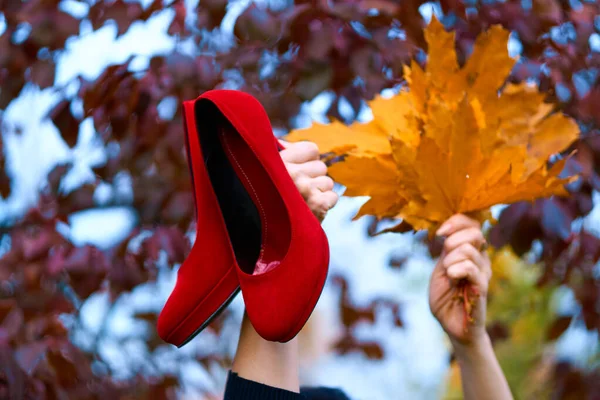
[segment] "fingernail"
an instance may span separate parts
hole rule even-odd
[[[441,226],[436,233],[437,236],[445,236],[450,230],[451,226],[449,224],[445,224]]]

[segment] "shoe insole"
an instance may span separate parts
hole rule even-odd
[[[291,239],[291,226],[287,209],[281,195],[263,165],[241,135],[235,129],[231,124],[225,122],[219,132],[219,138],[231,165],[250,196],[260,216],[262,237],[261,244],[261,251],[253,274],[261,274],[277,267],[287,253]],[[265,139],[270,141],[269,145],[276,151],[275,141],[270,131],[269,135],[265,135]]]
[[[250,147],[235,129],[211,102],[197,102],[196,117],[198,122],[200,138],[205,164],[225,222],[238,264],[245,273],[258,275],[276,267],[287,253],[291,239],[291,226],[286,207],[279,192],[267,172]]]
[[[219,140],[218,133],[219,126],[223,124],[224,118],[213,104],[208,101],[198,101],[196,107],[196,118],[204,162],[226,226],[236,259],[241,269],[248,274],[252,274],[259,256],[261,247],[261,223],[258,211],[247,191],[229,162]]]

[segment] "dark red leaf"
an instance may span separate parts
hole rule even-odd
[[[83,81],[81,86],[79,95],[83,98],[84,104],[84,111],[88,117],[93,110],[100,107],[106,103],[112,101],[117,90],[123,81],[131,81],[132,74],[128,69],[131,58],[124,63],[108,66],[103,72],[94,82],[89,82]]]
[[[384,358],[384,353],[382,347],[378,343],[372,342],[365,343],[360,343],[359,348],[369,359],[380,360]]]
[[[13,299],[7,299],[3,300],[0,300],[0,343],[11,340],[20,330],[24,321],[22,309],[18,307],[17,302]]]
[[[18,363],[15,359],[15,353],[13,348],[9,347],[6,342],[0,342],[0,394],[5,396],[1,398],[12,399],[21,399],[25,398],[25,386],[26,378],[25,374]]]
[[[494,322],[487,326],[487,331],[489,336],[492,341],[492,343],[496,343],[497,341],[501,341],[509,338],[510,334],[509,329],[506,324],[498,321],[494,321]]]
[[[134,318],[148,322],[152,324],[155,324],[157,319],[157,314],[152,312],[139,312],[134,314]]]
[[[36,84],[42,89],[50,87],[54,84],[56,65],[52,59],[45,60],[39,60],[31,66],[30,74],[30,78],[32,82]]]
[[[573,217],[570,210],[563,204],[551,199],[543,202],[541,210],[543,216],[541,225],[545,232],[555,235],[564,240],[565,240],[571,235],[571,224],[573,221]]]
[[[562,21],[563,13],[561,6],[557,0],[537,0],[532,2],[533,4],[533,11],[537,17],[544,20],[544,22],[550,22],[548,23],[558,24]]]
[[[176,228],[161,227],[161,228],[156,229],[152,236],[143,241],[142,246],[144,250],[144,254],[151,260],[157,260],[160,251],[165,251],[167,255],[169,263],[182,263],[189,249],[189,241],[183,232]]]
[[[65,163],[63,164],[59,164],[54,167],[50,172],[47,177],[50,193],[57,195],[63,177],[70,171],[72,167],[72,163]]]
[[[405,264],[408,260],[408,256],[394,256],[390,258],[389,262],[389,266],[393,269],[402,269]]]
[[[572,316],[564,316],[558,318],[552,323],[548,329],[546,338],[549,340],[555,340],[559,338],[567,329],[570,325],[572,320]]]
[[[6,160],[2,134],[1,129],[2,120],[0,118],[0,196],[6,198],[10,195],[11,191],[10,179],[7,173],[6,166]]]
[[[184,1],[180,0],[175,0],[172,5],[175,11],[175,15],[167,31],[169,35],[183,35],[187,33],[186,25],[185,22],[187,14],[187,9]]]
[[[79,129],[80,119],[76,118],[71,111],[69,100],[63,100],[52,109],[49,116],[54,124],[58,129],[62,137],[69,147],[74,147],[77,143]]]
[[[435,259],[440,256],[443,250],[444,242],[444,237],[434,236],[433,238],[429,238],[429,236],[424,232],[420,233],[422,242],[426,244],[429,251],[430,256]]]
[[[5,169],[0,167],[0,195],[4,198],[10,197],[11,191],[10,179],[6,173]]]
[[[113,20],[117,26],[117,35],[120,36],[127,32],[132,23],[137,20],[141,20],[143,15],[145,15],[140,3],[136,2],[126,2],[122,0],[116,0],[112,1],[98,1],[91,7],[88,16],[95,30],[103,26],[106,21]]]
[[[44,4],[35,4],[39,2],[29,2],[27,10],[22,13],[22,18],[28,22],[32,28],[28,39],[25,43],[35,50],[46,47],[52,50],[63,48],[67,39],[78,34],[80,21],[76,18],[58,9],[55,4],[50,3]]]
[[[412,231],[414,228],[410,224],[403,220],[403,221],[393,227],[384,229],[378,232],[373,236],[376,236],[385,233],[404,233]]]
[[[40,362],[42,362],[45,357],[48,348],[48,344],[42,340],[23,345],[18,347],[15,352],[15,358],[19,365],[26,374],[31,375],[34,373],[36,368]]]
[[[13,99],[17,97],[26,83],[23,75],[19,74],[20,75],[13,75],[8,79],[4,79],[0,81],[2,87],[2,91],[0,91],[0,110],[4,109],[10,104]]]
[[[155,12],[160,12],[163,8],[163,0],[153,0],[151,4],[144,10],[140,16],[140,20],[144,21],[148,20]]]
[[[50,365],[56,375],[59,385],[65,388],[71,387],[77,384],[80,378],[83,374],[85,370],[85,366],[81,364],[77,365],[73,357],[75,352],[71,348],[70,344],[65,343],[64,345],[59,345],[47,352],[47,358]]]
[[[109,267],[108,261],[102,252],[90,245],[84,245],[86,246],[73,248],[64,259],[62,266],[69,276],[71,285],[79,297],[85,299],[100,288],[107,274]]]
[[[349,329],[357,323],[363,321],[371,322],[371,323],[375,322],[375,303],[367,307],[357,307],[352,302],[349,295],[349,289],[347,280],[341,276],[335,276],[332,280],[335,284],[339,286],[341,290],[340,301],[341,319],[344,326]]]
[[[161,215],[162,219],[168,224],[173,224],[178,223],[181,228],[188,226],[194,215],[194,200],[191,192],[175,192],[168,200],[165,206],[162,210]]]
[[[281,23],[271,11],[265,7],[257,5],[256,3],[251,3],[241,15],[237,18],[234,28],[234,32],[237,38],[243,42],[251,42],[255,41],[264,42],[274,41],[281,35]]]
[[[204,0],[199,3],[196,11],[197,13],[197,23],[198,27],[211,30],[220,25],[226,13],[227,0]]]
[[[151,390],[151,398],[157,400],[169,400],[174,398],[177,393],[180,382],[176,376],[168,375],[163,377],[160,381],[155,383],[151,383],[150,392]]]
[[[32,228],[27,234],[20,238],[22,240],[21,247],[24,261],[33,261],[46,256],[51,248],[55,245],[61,243],[61,238],[51,226],[45,226],[40,228]]]
[[[489,236],[491,244],[498,249],[509,243],[517,255],[521,255],[530,250],[533,241],[541,236],[543,232],[538,218],[540,214],[539,210],[546,200],[541,200],[534,205],[527,203],[520,203],[514,204],[503,210],[496,225],[492,229]]]
[[[300,76],[295,88],[295,92],[302,100],[307,101],[311,100],[319,94],[331,86],[334,71],[331,66],[325,65],[320,68],[313,68]]]
[[[161,76],[161,72],[162,68],[165,64],[165,57],[161,56],[154,56],[150,59],[149,64],[150,68],[149,69],[153,74],[157,76]]]
[[[384,358],[384,353],[382,347],[378,343],[374,342],[367,342],[357,341],[353,336],[347,335],[340,340],[334,345],[334,349],[340,354],[346,354],[352,352],[360,352],[364,354],[367,358],[375,360],[380,360]]]
[[[108,279],[111,292],[111,296],[113,300],[123,292],[130,291],[140,284],[146,282],[150,279],[150,275],[143,264],[145,260],[128,251],[127,249],[129,240],[125,240],[118,246],[112,250],[112,255],[111,259],[112,265],[108,272]]]
[[[96,184],[85,184],[65,195],[60,195],[59,200],[62,214],[67,214],[92,208],[95,206],[94,195],[96,188]]]

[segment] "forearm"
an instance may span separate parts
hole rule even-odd
[[[241,329],[239,342],[232,369],[236,373],[243,378],[275,387],[299,393],[298,344],[296,338],[286,343],[279,343],[266,341],[255,331],[246,315],[244,315]]]
[[[486,335],[479,340],[467,345],[458,344],[454,344],[455,352],[461,373],[461,377],[464,395],[465,400],[483,399],[492,400],[511,400],[513,399],[510,389],[500,366],[494,352],[489,337]]]

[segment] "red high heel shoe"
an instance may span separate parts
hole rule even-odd
[[[179,269],[176,284],[157,321],[157,332],[162,339],[179,347],[187,343],[201,331],[230,303],[240,290],[237,276],[236,263],[228,229],[232,229],[235,237],[239,239],[240,235],[233,221],[240,216],[240,211],[225,191],[230,183],[234,189],[237,178],[231,168],[224,168],[228,162],[225,157],[213,157],[219,141],[204,141],[201,146],[201,138],[211,139],[217,131],[217,120],[207,115],[202,116],[202,132],[197,129],[194,102],[190,101],[183,104],[187,159],[193,184],[197,223],[196,240],[189,255]],[[255,240],[247,246],[242,246],[239,251],[253,252],[250,246],[259,247],[260,243]],[[243,185],[237,184],[238,191],[243,190]]]
[[[296,188],[284,165],[273,142],[272,128],[265,110],[255,98],[242,92],[225,90],[217,90],[204,93],[195,101],[197,114],[211,105],[214,113],[223,117],[216,136],[231,166],[245,190],[236,185],[237,204],[246,211],[245,220],[239,219],[234,222],[243,227],[237,229],[246,235],[240,238],[231,237],[237,260],[236,269],[248,315],[256,331],[267,340],[285,342],[296,336],[311,314],[321,294],[327,274],[329,259],[329,247],[325,233]],[[236,250],[238,246],[252,250],[244,253]]]

